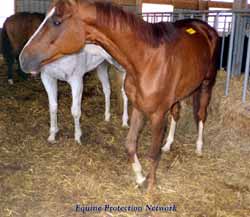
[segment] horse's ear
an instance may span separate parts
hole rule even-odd
[[[62,18],[63,19],[68,17],[72,15],[73,13],[74,7],[76,3],[76,1],[74,0],[69,0],[65,1],[58,1],[56,4],[56,14],[57,16]]]

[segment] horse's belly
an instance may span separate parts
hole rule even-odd
[[[55,79],[63,81],[67,81],[69,76],[68,77],[67,73],[64,72],[59,70],[45,70],[47,71],[43,71],[40,73],[45,73],[51,77]]]

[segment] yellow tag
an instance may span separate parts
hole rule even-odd
[[[190,28],[186,29],[186,32],[190,34],[191,35],[196,33],[196,32],[193,28]]]

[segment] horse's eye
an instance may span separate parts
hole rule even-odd
[[[61,23],[62,22],[58,20],[54,20],[53,23],[55,26],[59,26]]]

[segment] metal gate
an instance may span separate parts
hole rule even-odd
[[[145,13],[141,14],[141,15],[145,21],[153,23],[158,22],[164,22],[168,21],[172,22],[177,20],[191,18],[199,19],[205,21],[217,30],[221,38],[221,43],[220,64],[220,69],[224,68],[223,63],[226,58],[226,67],[227,75],[225,87],[225,95],[229,95],[230,84],[230,80],[233,75],[237,75],[244,74],[244,82],[242,88],[242,101],[245,102],[246,100],[247,88],[249,84],[250,60],[250,10],[244,10],[210,11],[183,11],[185,10],[171,13]],[[225,41],[229,40],[228,54],[225,53]]]

